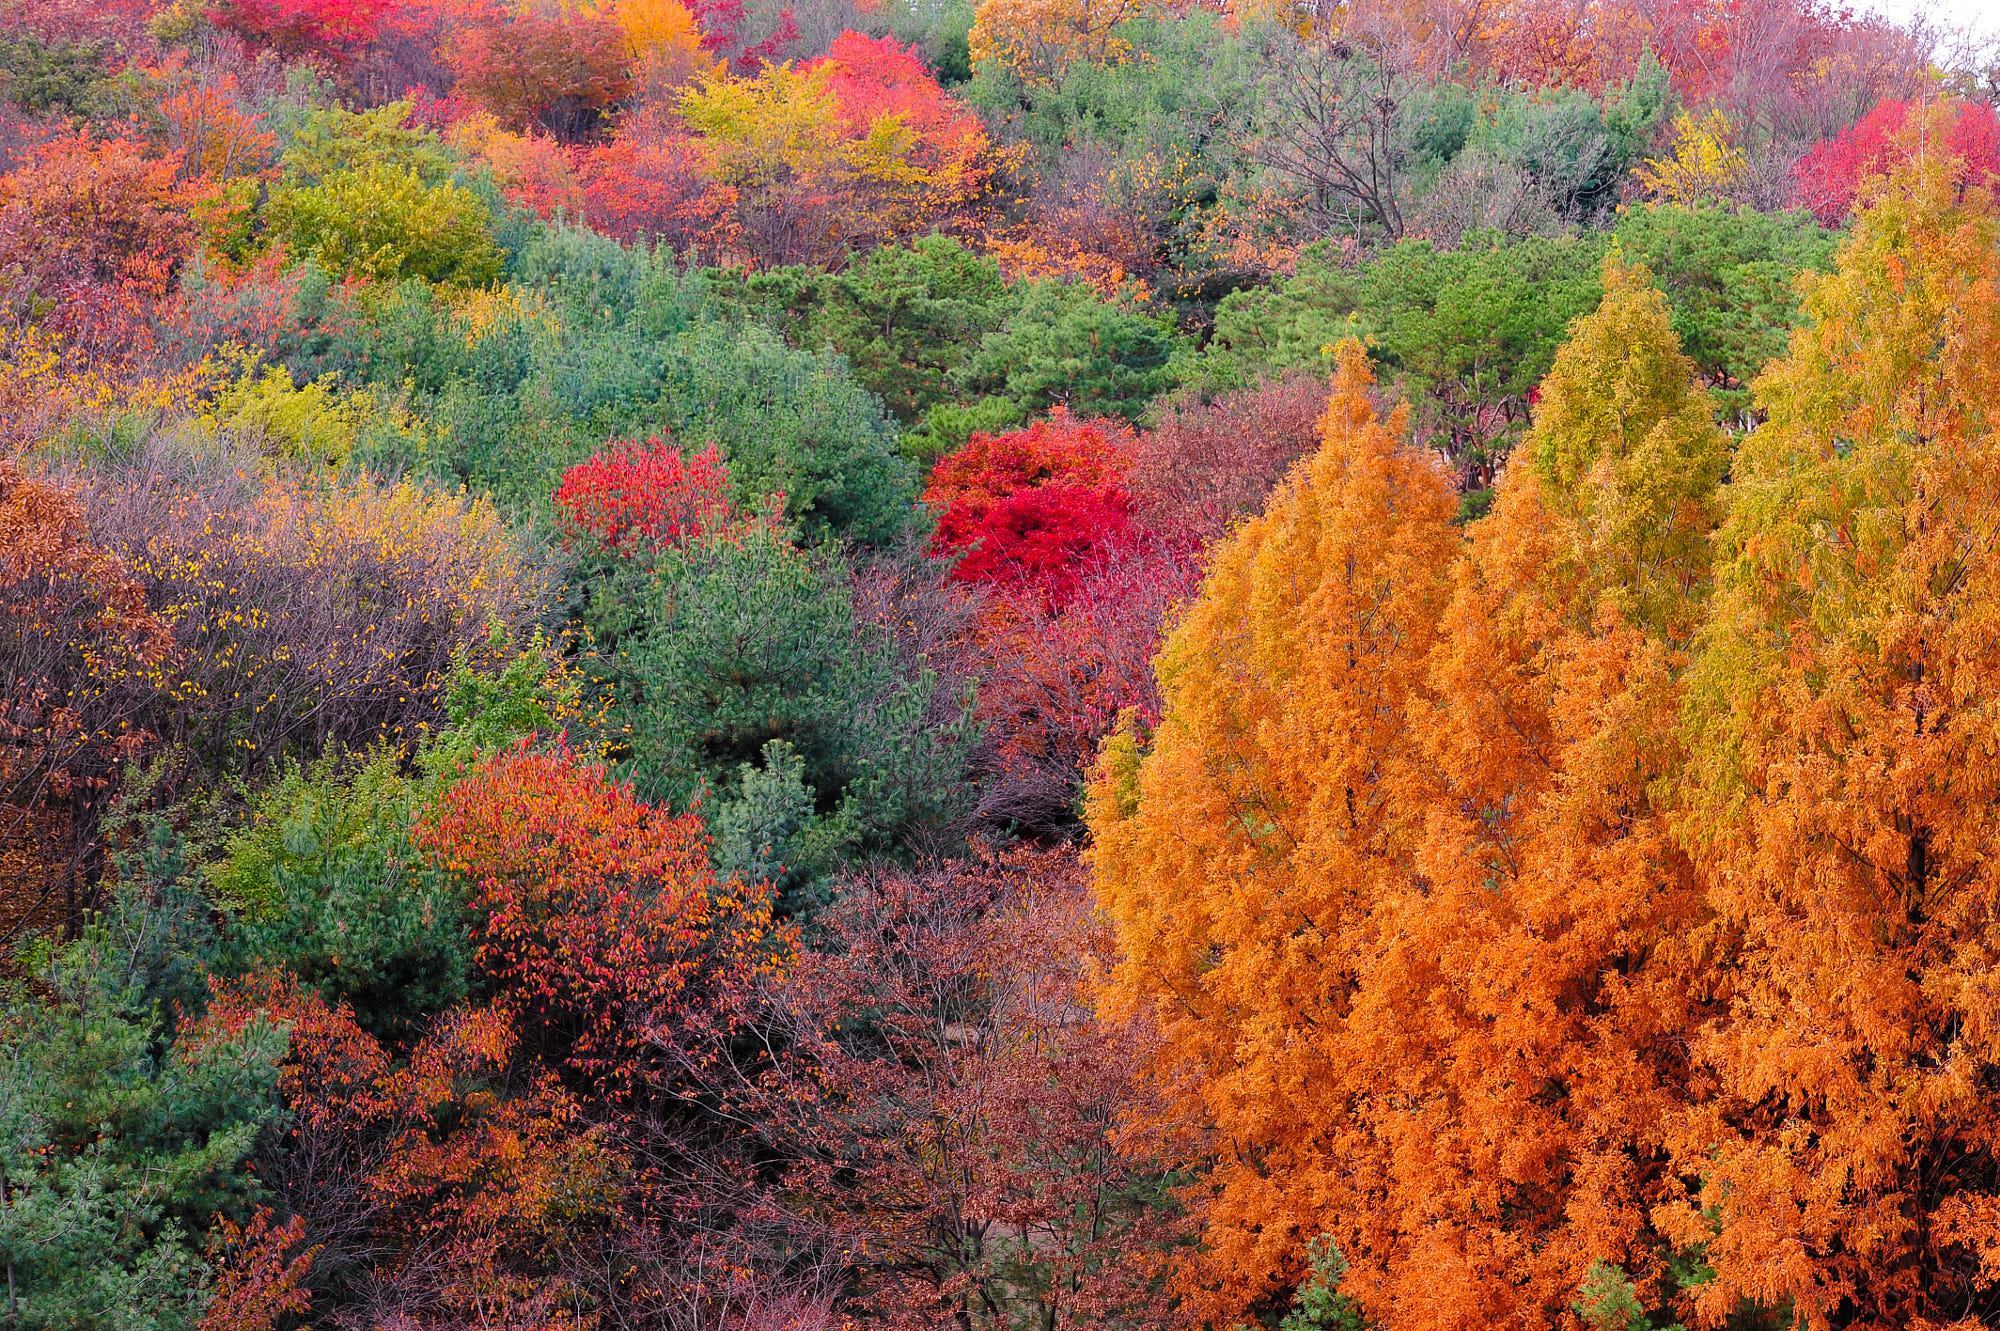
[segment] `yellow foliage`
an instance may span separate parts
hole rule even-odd
[[[299,386],[283,366],[258,366],[255,356],[244,355],[237,378],[219,390],[201,413],[200,420],[208,430],[256,434],[275,444],[280,457],[318,461],[336,469],[350,456],[364,430],[387,427],[408,434],[415,428],[403,412],[366,390],[343,392],[332,375]]]
[[[75,419],[98,419],[130,413],[159,416],[188,412],[209,392],[225,371],[213,358],[164,375],[118,375],[67,347],[61,338],[38,327],[0,327],[0,445],[18,449],[38,442],[63,423]]]
[[[1733,199],[1748,170],[1748,155],[1734,143],[1735,127],[1722,110],[1712,108],[1698,118],[1683,110],[1675,115],[1672,153],[1664,159],[1648,158],[1636,171],[1641,183],[1655,199],[1665,203],[1688,206]]]
[[[1030,86],[1054,86],[1077,64],[1117,64],[1130,56],[1130,44],[1114,33],[1119,25],[1162,9],[1161,0],[980,0],[969,36],[970,56],[975,64],[994,63],[1005,67]]]

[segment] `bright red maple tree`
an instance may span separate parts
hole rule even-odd
[[[642,442],[616,441],[566,471],[552,498],[574,535],[590,537],[612,550],[628,549],[640,541],[667,547],[724,524],[738,515],[729,493],[730,479],[715,444],[691,455],[656,436]]]
[[[1909,101],[1884,100],[1843,133],[1814,147],[1794,166],[1797,202],[1810,209],[1822,223],[1833,228],[1841,225],[1856,202],[1865,179],[1886,175],[1892,167],[1908,159],[1915,147],[1904,130],[1913,107]],[[1965,183],[1988,183],[2000,174],[2000,121],[1991,105],[1983,102],[1950,101],[1942,108],[1939,123],[1945,132],[1937,137],[1928,121],[1919,132],[1926,138],[1942,138],[1929,147],[1958,159],[1958,179]]]

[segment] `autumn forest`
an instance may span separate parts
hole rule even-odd
[[[1973,1331],[2000,1318],[2000,41],[1808,0],[0,0],[0,1331]]]

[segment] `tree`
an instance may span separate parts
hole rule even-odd
[[[850,31],[837,38],[825,56],[797,65],[766,64],[753,79],[714,69],[682,97],[681,116],[707,147],[718,179],[738,193],[743,231],[756,260],[778,263],[837,263],[852,251],[930,231],[959,219],[984,190],[995,166],[994,151],[979,118],[942,90],[915,52],[888,38],[874,39]]]
[[[628,733],[634,777],[645,796],[685,809],[698,799],[740,853],[738,863],[763,862],[784,889],[783,908],[791,914],[811,908],[833,851],[890,850],[904,839],[939,835],[951,822],[961,793],[955,785],[964,756],[966,698],[940,696],[937,668],[900,652],[897,622],[860,613],[853,573],[835,549],[800,549],[777,524],[757,523],[702,535],[617,568],[591,588],[586,621],[603,649],[619,702],[612,719]]]
[[[1409,724],[1422,759],[1400,793],[1406,825],[1422,829],[1391,872],[1378,874],[1370,944],[1344,1024],[1359,1049],[1342,1105],[1365,1125],[1347,1132],[1355,1180],[1318,1219],[1352,1265],[1340,1288],[1368,1311],[1425,1327],[1461,1326],[1470,1309],[1531,1324],[1557,1324],[1594,1261],[1615,1260],[1662,1284],[1671,1246],[1650,1223],[1649,1210],[1675,1195],[1667,1145],[1689,1086],[1688,1045],[1728,978],[1704,973],[1699,949],[1712,920],[1691,863],[1672,837],[1672,789],[1687,759],[1677,737],[1683,670],[1708,588],[1708,548],[1729,448],[1648,273],[1607,260],[1600,307],[1575,325],[1543,386],[1532,429],[1503,476],[1492,514],[1472,525]]]
[[[1637,172],[1639,181],[1657,201],[1684,206],[1733,201],[1750,166],[1747,154],[1735,143],[1736,128],[1720,109],[1712,108],[1698,118],[1683,110],[1674,117],[1671,156],[1646,160]]]
[[[1965,182],[1960,161],[1915,150],[1945,134],[1947,110],[1906,129],[1905,154],[1842,244],[1833,273],[1810,286],[1804,325],[1756,389],[1767,420],[1742,446],[1716,546],[1716,596],[1690,676],[1686,739],[1694,754],[1683,833],[1717,914],[1736,937],[1728,955],[1739,997],[1693,1046],[1704,1093],[1677,1127],[1674,1159],[1700,1187],[1661,1221],[1681,1243],[1700,1243],[1715,1277],[1694,1292],[1695,1315],[1715,1325],[1740,1298],[1789,1308],[1802,1326],[1943,1321],[1991,1308],[1996,1286],[1994,1168],[1984,1085],[1996,1066],[1982,986],[1995,926],[1989,903],[1994,768],[1984,755],[1992,711],[1995,481],[1996,225],[1991,192]]]
[[[391,8],[389,0],[223,0],[215,12],[218,24],[252,42],[268,46],[285,57],[324,56],[340,62],[350,61],[376,38]]]
[[[1367,396],[1373,381],[1359,345],[1342,347],[1320,448],[1279,487],[1266,510],[1217,546],[1206,583],[1160,654],[1161,718],[1146,747],[1130,728],[1109,742],[1087,804],[1095,891],[1115,930],[1117,950],[1105,1000],[1110,1015],[1157,1024],[1161,1041],[1152,1076],[1170,1115],[1156,1130],[1196,1124],[1180,1151],[1207,1162],[1204,1181],[1188,1194],[1204,1224],[1204,1243],[1175,1284],[1192,1305],[1223,1318],[1253,1299],[1295,1287],[1305,1240],[1328,1230],[1316,1203],[1348,1169],[1338,1078],[1351,1059],[1338,1020],[1351,1002],[1377,876],[1406,832],[1391,796],[1419,760],[1407,711],[1449,595],[1449,567],[1457,546],[1450,485],[1435,464],[1398,438],[1408,426],[1403,409],[1382,422]]]
[[[972,62],[1000,66],[1030,89],[1057,85],[1077,67],[1115,64],[1127,56],[1131,46],[1119,29],[1129,21],[1150,15],[1156,7],[1147,0],[983,0],[977,7],[968,42]]]
[[[1811,149],[1795,164],[1794,179],[1798,203],[1809,209],[1828,227],[1839,227],[1862,196],[1866,180],[1887,174],[1910,155],[1943,152],[1956,160],[1960,180],[1974,184],[1989,183],[2000,171],[2000,118],[1989,103],[1947,99],[1935,108],[1916,108],[1909,101],[1891,99],[1880,102],[1858,122]],[[1910,124],[1913,109],[1918,112],[1914,126]]]
[[[567,144],[584,139],[630,88],[631,55],[625,30],[613,19],[581,15],[559,18],[524,12],[477,22],[459,31],[446,51],[446,59],[455,77],[455,91],[492,113],[507,128],[518,130],[537,125]]]
[[[1205,542],[1220,538],[1236,520],[1255,515],[1295,461],[1316,446],[1326,401],[1325,380],[1308,372],[1294,372],[1205,399],[1193,396],[1168,403],[1154,428],[1138,434],[1128,481],[1139,520],[1150,530],[1178,540]]]
[[[266,214],[272,233],[298,257],[313,259],[334,273],[388,284],[411,278],[462,286],[480,286],[494,281],[501,273],[502,256],[491,235],[487,208],[473,192],[454,181],[427,186],[414,169],[378,162],[339,172],[313,185],[286,185],[273,192]]]
[[[1074,851],[980,848],[965,859],[852,875],[822,920],[828,944],[806,956],[776,998],[786,1051],[782,1077],[766,1087],[778,1138],[800,1149],[790,1185],[851,1264],[844,1311],[884,1326],[934,1325],[953,1318],[994,1330],[1152,1324],[1166,1312],[1150,1253],[1168,1228],[1152,1210],[1154,1158],[1116,1146],[1121,1111],[1136,1103],[1130,1073],[1144,1038],[1085,1020],[1075,956],[1097,940]]]
[[[1676,334],[1727,417],[1743,422],[1750,408],[1749,384],[1764,366],[1781,354],[1798,313],[1797,279],[1801,274],[1825,268],[1830,263],[1836,238],[1795,213],[1775,214],[1714,206],[1691,208],[1644,206],[1624,209],[1612,233],[1627,258],[1645,265],[1668,298]]]
[[[1130,464],[1131,435],[1119,427],[1075,420],[1059,408],[1053,416],[1022,431],[997,436],[975,435],[965,448],[938,463],[926,492],[926,501],[941,511],[931,545],[932,552],[955,557],[954,576],[965,582],[991,584],[1061,602],[1074,591],[1077,573],[1095,557],[1131,538],[1131,501],[1122,480]]]
[[[602,773],[568,755],[520,751],[494,756],[444,792],[440,806],[419,825],[417,841],[434,863],[466,884],[473,919],[474,959],[483,974],[519,1000],[529,1035],[557,1059],[611,1094],[625,1093],[649,1078],[684,1076],[676,1061],[710,1056],[704,1045],[729,1028],[746,987],[783,956],[774,949],[766,885],[717,880],[700,819],[649,807]]]
[[[1106,300],[1084,283],[1048,279],[1028,284],[1019,304],[999,329],[986,335],[954,381],[967,394],[985,393],[1006,398],[1023,417],[1060,405],[1085,416],[1114,415],[1136,422],[1153,398],[1172,387],[1176,379],[1175,355],[1180,342],[1170,324],[1138,307],[1133,299]]]
[[[141,1331],[194,1331],[207,1303],[208,1268],[201,1242],[218,1218],[248,1220],[259,1186],[247,1163],[262,1133],[277,1120],[277,1063],[284,1050],[284,1031],[271,1022],[246,1023],[225,1038],[206,1039],[193,1029],[171,1030],[172,1013],[160,1010],[146,962],[159,944],[146,930],[163,924],[130,899],[60,950],[44,945],[27,957],[36,991],[14,980],[0,1009],[0,1221],[0,1263],[5,1266],[7,1316],[24,1330],[113,1324]]]
[[[0,317],[14,324],[35,324],[113,362],[137,359],[156,342],[151,322],[182,268],[199,248],[200,233],[194,213],[205,193],[203,186],[179,180],[176,159],[153,156],[140,143],[120,138],[101,141],[80,133],[61,135],[36,146],[13,172],[0,178]]]

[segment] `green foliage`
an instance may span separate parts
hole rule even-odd
[[[93,41],[48,40],[27,31],[16,35],[0,36],[0,98],[32,113],[63,112],[74,116],[110,111],[114,93],[104,73],[105,47]]]
[[[1218,309],[1215,339],[1201,366],[1202,378],[1222,385],[1249,382],[1262,373],[1324,364],[1341,337],[1360,335],[1417,408],[1417,427],[1434,445],[1477,475],[1487,474],[1526,419],[1526,395],[1548,371],[1573,319],[1592,309],[1603,293],[1597,270],[1606,245],[1600,237],[1532,237],[1510,242],[1490,232],[1471,237],[1461,249],[1445,251],[1422,239],[1399,242],[1357,269],[1343,269],[1325,247],[1310,251],[1295,276],[1271,288],[1229,296]]]
[[[1729,416],[1740,416],[1749,408],[1749,384],[1762,367],[1781,354],[1799,311],[1798,279],[1802,273],[1829,269],[1837,236],[1816,225],[1805,212],[1773,214],[1719,207],[1640,206],[1624,211],[1612,233],[1629,258],[1645,262],[1668,297],[1675,327],[1685,350],[1708,378]]]
[[[461,667],[452,683],[446,727],[420,747],[410,763],[389,749],[376,752],[354,769],[329,758],[309,768],[290,768],[260,793],[247,821],[204,872],[211,892],[230,914],[220,967],[238,973],[288,972],[335,1004],[348,1002],[362,1027],[385,1038],[409,1034],[467,994],[470,965],[464,906],[446,877],[430,869],[412,842],[412,826],[448,784],[479,757],[533,734],[552,735],[576,702],[574,685],[551,676],[546,644],[537,641],[496,674],[482,675]]]
[[[1347,1269],[1347,1262],[1331,1238],[1322,1235],[1308,1246],[1310,1276],[1299,1288],[1292,1310],[1279,1322],[1280,1331],[1365,1331],[1366,1321],[1352,1300],[1339,1292],[1338,1286]]]
[[[0,1210],[0,1254],[17,1284],[18,1309],[8,1323],[28,1331],[114,1326],[139,1331],[191,1331],[205,1307],[209,1273],[200,1248],[217,1216],[243,1217],[258,1193],[247,1163],[261,1136],[277,1119],[276,1066],[287,1044],[283,1029],[255,1024],[234,1037],[195,1046],[168,1040],[167,1018],[150,993],[158,986],[165,915],[135,894],[127,894],[110,917],[89,926],[67,947],[33,949],[25,961],[32,982],[0,995],[0,1172],[6,1199]]]
[[[955,380],[962,392],[1002,396],[1026,416],[1063,403],[1079,416],[1114,415],[1137,421],[1152,400],[1176,384],[1181,341],[1169,324],[1126,303],[1106,301],[1082,283],[1045,281],[1029,284],[1019,306],[1000,329],[986,336]]]
[[[487,206],[470,189],[451,181],[427,186],[417,168],[376,160],[350,170],[334,171],[315,184],[281,186],[271,196],[266,217],[272,232],[295,256],[313,259],[334,273],[390,283],[413,277],[437,283],[467,286],[485,285],[500,277],[503,257],[491,234]]]
[[[364,1028],[381,1035],[406,1034],[466,994],[469,961],[461,906],[442,877],[427,869],[410,843],[410,829],[425,792],[403,772],[396,755],[384,751],[350,774],[326,761],[310,770],[289,770],[262,793],[249,826],[232,839],[224,858],[209,868],[210,882],[219,897],[237,907],[229,934],[225,966],[245,973],[289,972],[333,1002],[348,1001]]]
[[[932,714],[936,681],[926,668],[910,669],[886,626],[865,622],[857,612],[850,573],[837,551],[801,549],[766,523],[708,536],[614,571],[593,586],[587,622],[606,655],[618,700],[613,716],[630,749],[631,769],[642,796],[685,808],[698,799],[716,809],[719,850],[725,868],[784,867],[790,888],[828,864],[835,847],[886,848],[913,828],[942,826],[953,814],[968,738],[964,709],[941,725]]]
[[[793,915],[809,912],[823,903],[817,890],[862,840],[865,829],[853,801],[845,800],[829,815],[822,816],[815,810],[815,790],[807,783],[804,758],[785,740],[775,739],[765,744],[759,764],[743,764],[729,793],[712,804],[708,819],[718,871],[751,882],[768,882],[779,890],[778,908]]]
[[[761,328],[707,324],[676,339],[666,363],[657,420],[666,433],[691,443],[718,443],[741,501],[754,508],[769,494],[783,494],[786,513],[814,538],[837,535],[879,545],[910,528],[917,477],[898,451],[896,431],[876,398],[855,381],[836,352],[803,353]]]
[[[1641,1303],[1635,1288],[1622,1270],[1613,1264],[1599,1260],[1592,1263],[1580,1288],[1572,1308],[1590,1331],[1657,1331],[1683,1331],[1678,1323],[1668,1325],[1652,1320]]]

